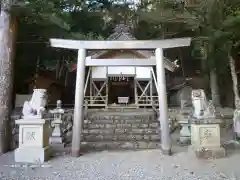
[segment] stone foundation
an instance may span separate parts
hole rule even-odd
[[[205,120],[194,121],[191,125],[191,144],[192,144],[191,148],[195,151],[196,156],[199,158],[217,158],[224,157],[226,154],[225,149],[221,147],[220,140],[220,125],[219,125],[221,121],[216,119],[207,119]]]
[[[22,147],[17,149],[16,149],[14,154],[15,156],[15,162],[35,163],[42,163],[48,160],[49,160],[52,150],[48,147],[40,148],[36,148]]]
[[[226,150],[224,148],[220,147],[215,147],[217,148],[205,149],[204,148],[195,150],[196,157],[201,158],[207,159],[210,158],[218,158],[225,157],[226,155]]]

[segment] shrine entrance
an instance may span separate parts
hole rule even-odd
[[[126,104],[133,104],[135,103],[134,86],[134,77],[116,78],[118,77],[109,77],[108,80],[108,89],[109,87],[108,94],[108,104],[121,104],[121,102],[119,102],[119,98],[123,97],[128,99],[128,103]]]
[[[180,38],[176,39],[152,40],[133,40],[121,41],[123,40],[115,41],[82,41],[78,40],[56,39],[49,39],[52,47],[72,49],[77,49],[78,51],[77,71],[76,80],[75,94],[74,117],[73,123],[72,146],[72,156],[76,157],[80,156],[80,150],[82,138],[82,131],[84,120],[84,112],[83,105],[84,107],[85,77],[85,66],[100,66],[107,67],[111,66],[115,67],[128,66],[148,66],[156,66],[156,70],[157,78],[156,83],[158,95],[159,107],[159,111],[160,113],[158,117],[160,122],[161,134],[161,147],[163,154],[171,155],[171,141],[169,123],[168,109],[166,93],[166,86],[165,73],[164,62],[163,49],[190,46],[191,38]],[[137,59],[132,58],[128,59],[114,59],[114,61],[111,59],[96,59],[86,58],[87,54],[87,50],[107,50],[112,49],[124,50],[128,49],[139,50],[155,50],[155,58]]]

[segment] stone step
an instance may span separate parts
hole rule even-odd
[[[83,133],[84,135],[91,134],[136,134],[134,133],[139,134],[156,134],[160,133],[160,129],[158,128],[128,128],[124,129],[120,128],[122,129],[114,128],[100,128],[98,129],[83,129]]]
[[[156,114],[150,113],[152,114],[141,114],[140,112],[136,113],[136,112],[134,113],[118,113],[120,114],[112,113],[99,113],[89,114],[87,115],[87,119],[92,120],[97,120],[101,119],[106,120],[131,120],[140,119],[151,120],[155,120],[156,118]]]
[[[99,122],[88,122],[83,124],[85,125],[83,125],[85,129],[91,129],[108,128],[125,128],[123,129],[128,128],[160,128],[160,123],[155,121],[156,122],[150,122],[144,123],[146,122],[142,122],[136,123],[138,122],[132,123],[128,122],[124,123],[116,123],[101,121],[97,121]]]
[[[136,134],[93,134],[83,135],[82,138],[83,140],[88,142],[92,142],[97,141],[95,142],[104,141],[138,141],[144,140],[149,141],[160,141],[161,138],[159,133],[145,134],[140,134],[134,133]]]
[[[155,113],[152,111],[139,110],[127,111],[120,111],[106,110],[95,112],[89,112],[86,119],[83,124],[83,129],[81,146],[87,149],[98,149],[102,150],[107,149],[109,150],[114,149],[154,149],[159,147],[160,139],[160,124]]]
[[[155,149],[160,148],[160,142],[158,141],[134,141],[100,141],[102,142],[97,141],[95,142],[81,142],[81,147],[84,151],[84,149],[105,150],[110,150],[127,149],[131,150],[144,149]]]
[[[87,115],[90,116],[97,116],[95,115],[100,116],[126,116],[124,117],[131,116],[140,117],[153,116],[157,114],[158,113],[152,112],[144,112],[138,111],[140,112],[97,112],[89,113],[88,111]]]
[[[84,120],[84,124],[99,123],[99,124],[103,123],[102,124],[106,123],[113,124],[129,124],[144,123],[159,123],[159,122],[156,118],[154,119],[88,119]]]

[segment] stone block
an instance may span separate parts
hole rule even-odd
[[[160,142],[160,135],[150,135],[150,139],[156,141],[154,140],[159,140]]]
[[[143,139],[143,135],[134,135],[134,139],[137,140],[142,140]]]
[[[132,133],[139,133],[140,134],[144,132],[144,129],[132,129]]]
[[[141,119],[134,119],[136,120],[132,120],[132,122],[137,123],[142,123],[144,121]]]
[[[226,151],[223,147],[219,147],[215,148],[212,147],[211,149],[203,149],[205,148],[199,149],[195,149],[195,151],[196,157],[205,159],[212,158],[218,158],[225,157],[226,155]]]
[[[118,136],[118,140],[123,141],[127,140],[127,136],[123,134]]]
[[[62,143],[63,144],[50,144],[51,151],[54,152],[59,152],[67,150],[66,149],[66,145]]]
[[[119,145],[119,143],[115,142],[110,142],[106,144],[105,148],[110,149],[118,149]]]
[[[52,136],[49,138],[49,143],[52,144],[64,144],[63,139],[62,137]]]
[[[212,157],[215,158],[226,156],[225,149],[221,147],[220,140],[220,125],[218,124],[210,124],[204,123],[206,124],[191,124],[191,145],[192,143],[191,150],[192,148],[195,152],[197,157],[208,158]]]
[[[133,125],[129,124],[117,124],[117,126],[116,124],[117,128],[129,128]]]
[[[150,135],[143,135],[143,139],[146,140],[150,140]]]
[[[115,133],[117,134],[121,134],[125,133],[125,130],[123,129],[115,129]]]
[[[45,161],[49,158],[50,154],[49,141],[49,137],[50,133],[48,121],[47,121],[43,119],[19,119],[21,120],[16,120],[16,124],[20,125],[19,126],[19,146],[20,147],[15,150],[15,161],[18,162],[34,163],[39,162],[43,163]]]
[[[92,123],[94,124],[90,124],[87,126],[89,129],[93,129],[104,128],[104,124],[98,124]]]
[[[179,140],[182,145],[186,145],[190,143],[191,141],[191,134],[190,129],[189,125],[190,126],[188,122],[181,122],[180,120],[181,127],[182,125],[180,132],[180,136]]]
[[[108,128],[116,128],[118,126],[115,124],[106,124],[105,127]]]
[[[192,146],[198,149],[210,147],[220,147],[220,128],[219,124],[191,124],[191,142]]]
[[[138,146],[137,148],[141,149],[145,149],[148,148],[148,142],[140,141],[141,142],[137,142]]]
[[[123,124],[127,122],[124,120],[118,119],[120,120],[114,120],[114,122],[112,123],[119,124]]]
[[[109,128],[107,129],[100,129],[100,132],[98,133],[103,134],[114,134],[114,130],[116,129]]]
[[[15,158],[15,162],[30,163],[43,163],[48,160],[51,154],[51,149],[48,147],[41,148],[35,147],[31,148],[27,147],[22,147],[17,149],[16,149],[14,154]]]
[[[143,133],[144,132],[145,133],[154,134],[158,133],[158,130],[154,129],[144,129]]]
[[[131,142],[123,142],[125,143],[121,143],[119,146],[120,148],[127,149],[133,149],[134,148],[134,144]]]
[[[100,129],[89,129],[88,132],[90,134],[100,134],[102,130]],[[85,133],[85,132],[84,131],[84,133]]]
[[[149,125],[147,124],[140,124],[139,127],[142,128],[148,128]]]
[[[160,148],[160,143],[154,142],[149,142],[148,144],[148,148],[151,149]]]
[[[132,119],[127,119],[129,120],[125,120],[125,123],[129,124],[137,122],[136,120]]]
[[[107,141],[111,141],[117,138],[113,135],[105,135],[104,134],[103,139]]]
[[[148,127],[153,128],[160,128],[160,127],[159,123],[152,123],[148,125],[150,126]]]
[[[132,126],[131,124],[132,128],[139,128],[140,126],[140,124],[132,124]]]

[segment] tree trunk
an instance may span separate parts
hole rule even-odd
[[[13,49],[14,33],[15,29],[13,30],[11,26],[11,21],[9,11],[8,12],[10,5],[10,1],[2,1],[1,7],[0,26],[0,154],[4,153],[8,150],[10,142],[9,141],[10,137],[8,133],[9,133],[9,125],[10,123],[9,118],[11,110],[11,106],[13,83],[13,64],[12,59],[13,61],[12,53]]]
[[[230,54],[228,55],[230,68],[231,69],[231,73],[233,84],[234,99],[235,101],[235,108],[238,109],[240,108],[240,99],[238,89],[238,81],[236,72],[235,67],[235,62],[232,56]]]
[[[220,97],[218,84],[216,70],[214,69],[210,71],[210,84],[212,99],[213,105],[218,107],[219,105],[220,107]]]

